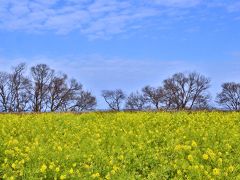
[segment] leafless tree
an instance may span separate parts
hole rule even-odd
[[[107,104],[108,104],[109,108],[116,111],[120,111],[122,102],[123,102],[126,96],[122,90],[121,89],[118,89],[114,90],[103,90],[102,92],[102,96]]]
[[[90,111],[94,110],[97,104],[96,100],[96,96],[95,98],[91,93],[92,92],[84,91],[82,90],[82,91],[78,93],[80,94],[77,94],[76,98],[75,96],[74,104],[70,109],[72,110],[70,111],[75,111],[79,112],[84,111]]]
[[[53,78],[54,70],[53,70],[45,64],[39,64],[37,65],[32,67],[31,69],[31,73],[33,80],[34,85],[33,86],[32,97],[33,95],[32,102],[32,107],[34,112],[39,112],[46,111],[47,109],[47,102],[49,97],[48,96],[49,90],[49,86]]]
[[[230,83],[226,83],[222,84],[222,90],[217,96],[217,103],[222,106],[230,110],[240,110],[240,83],[228,82]]]
[[[31,81],[24,75],[26,70],[26,64],[24,63],[22,63],[13,68],[13,72],[9,74],[8,89],[10,94],[8,111],[12,112],[18,112],[27,111],[29,107],[29,102],[31,98],[30,92],[31,88]]]
[[[57,111],[61,109],[63,105],[64,104],[69,100],[68,87],[66,80],[67,80],[67,75],[64,74],[60,76],[53,76],[49,83],[49,98],[47,101],[48,107],[53,113],[53,111]]]
[[[29,110],[29,103],[31,96],[29,92],[30,92],[31,88],[31,82],[25,75],[26,67],[26,63],[22,63],[12,68],[12,72],[11,73],[7,73],[1,72],[0,75],[0,93],[1,111],[6,112],[20,112]]]
[[[9,106],[9,100],[10,96],[8,82],[9,84],[9,74],[5,72],[0,72],[0,111],[3,112],[8,112]]]
[[[70,80],[70,83],[68,83],[67,75],[63,74],[59,75],[54,75],[49,85],[49,100],[48,102],[50,111],[89,111],[94,109],[96,105],[96,99],[90,92],[86,91],[84,91],[81,84],[79,83],[74,79]]]
[[[208,102],[210,97],[207,91],[210,86],[210,79],[204,76],[194,72],[189,74],[179,73],[175,74],[170,78],[164,80],[164,98],[165,104],[167,108],[176,109],[180,110],[181,109],[190,109],[188,110],[207,107]]]
[[[144,98],[150,103],[157,109],[160,109],[161,107],[161,103],[163,103],[164,95],[162,87],[154,88],[155,87],[145,86],[142,90]]]
[[[148,104],[148,102],[146,98],[147,97],[142,96],[144,95],[142,94],[137,91],[138,92],[132,93],[128,96],[128,97],[126,101],[126,109],[133,110],[142,110],[147,109],[150,107],[146,104]]]

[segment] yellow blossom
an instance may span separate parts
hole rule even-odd
[[[98,173],[96,173],[91,175],[93,176],[91,177],[95,178],[100,177],[100,174]]]
[[[229,172],[233,172],[234,171],[234,167],[233,166],[229,166],[228,169]]]
[[[108,180],[110,180],[111,177],[109,173],[104,177]]]
[[[202,158],[205,160],[208,160],[209,158],[208,154],[203,154]]]
[[[84,168],[87,169],[91,168],[90,167],[90,165],[86,164],[84,164]]]
[[[193,140],[191,145],[193,146],[191,147],[197,147],[197,143]]]
[[[111,170],[111,174],[115,175],[114,174],[117,172],[115,170]]]
[[[188,157],[187,157],[189,161],[193,161],[193,156],[192,155],[188,155]]]
[[[58,172],[60,171],[60,168],[58,167],[56,167],[55,171]]]
[[[22,176],[23,176],[24,173],[23,170],[20,170],[20,171],[19,175]]]
[[[182,171],[181,170],[177,170],[177,173],[178,175],[182,175]]]
[[[49,167],[49,169],[53,169],[54,168],[54,164],[50,164]]]
[[[215,160],[215,156],[216,156],[214,152],[210,149],[207,149],[207,151],[208,155],[212,158],[211,159]]]
[[[10,166],[14,169],[16,169],[16,164],[14,163]]]
[[[72,167],[69,171],[70,174],[73,174],[74,172],[73,168]]]
[[[60,151],[62,151],[62,147],[60,146],[59,145],[57,149]]]
[[[219,158],[218,161],[218,165],[221,166],[222,164],[222,158]]]
[[[122,156],[121,154],[119,157],[120,160],[123,160],[124,158],[123,154]]]
[[[27,146],[25,149],[26,152],[29,152],[30,150],[29,146],[28,148]]]
[[[117,171],[119,168],[118,167],[114,165],[113,168],[114,171]]]
[[[47,166],[44,164],[43,164],[40,169],[41,172],[44,173],[46,172]]]
[[[66,179],[66,175],[61,175],[60,178],[60,180],[62,180]]]
[[[175,151],[177,151],[181,150],[181,145],[176,145],[175,147]]]
[[[213,171],[213,175],[218,176],[220,175],[220,169],[216,168],[214,168]]]

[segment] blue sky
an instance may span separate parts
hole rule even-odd
[[[99,104],[104,105],[99,95],[102,89],[110,89],[121,88],[127,92],[135,91],[148,84],[155,86],[161,85],[162,80],[179,71],[187,72],[197,71],[211,78],[212,82],[211,90],[214,99],[215,94],[220,88],[221,83],[228,81],[238,81],[240,76],[240,2],[235,0],[109,0],[5,0],[0,0],[0,70],[8,70],[12,66],[20,62],[26,62],[29,66],[39,63],[46,63],[57,70],[62,71],[79,80],[89,90],[98,96]]]

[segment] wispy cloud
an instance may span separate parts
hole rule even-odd
[[[219,81],[223,80],[224,81],[232,78],[233,80],[240,75],[239,66],[235,66],[239,64],[237,60],[217,62],[220,66],[216,67],[216,61],[210,61],[207,65],[205,61],[192,62],[185,60],[171,60],[149,59],[132,59],[117,57],[113,57],[98,55],[83,55],[85,56],[72,57],[72,56],[57,58],[41,57],[41,56],[30,58],[23,58],[7,59],[3,57],[0,57],[0,71],[8,70],[11,67],[21,62],[28,62],[28,66],[30,67],[39,63],[44,63],[50,65],[53,69],[67,73],[72,77],[75,77],[84,83],[93,87],[94,90],[97,85],[97,89],[106,88],[123,87],[130,88],[134,88],[148,84],[156,85],[162,81],[163,79],[176,72],[182,72],[197,71],[211,77],[213,77]],[[221,72],[224,71],[229,72],[226,74]]]
[[[201,3],[203,1],[201,0],[152,0],[153,2],[157,4],[166,6],[171,7],[177,7],[186,8],[195,6]]]
[[[228,11],[226,12],[232,13],[240,11],[240,2],[237,0],[227,0],[229,1],[221,0],[213,0],[209,1],[206,1],[206,3],[207,7],[212,8],[222,8],[226,10]]]
[[[121,87],[132,88],[145,85],[146,84],[156,84],[160,82],[164,76],[174,73],[177,71],[184,71],[189,69],[193,69],[195,68],[183,61],[179,60],[166,61],[162,60],[144,59],[141,60],[129,59],[118,57],[109,57],[98,55],[84,55],[86,56],[72,57],[58,58],[36,57],[30,59],[26,58],[18,58],[12,59],[0,58],[0,71],[7,70],[11,67],[21,62],[28,62],[28,66],[30,67],[39,63],[44,63],[50,65],[53,69],[64,72],[68,74],[72,77],[75,77],[81,81],[85,84],[89,85],[93,89],[97,89]]]
[[[228,11],[231,12],[239,10],[239,2],[232,1],[232,3],[225,3],[221,1],[211,0],[212,1],[200,0],[147,0],[139,1],[135,0],[131,1],[127,0],[49,0],[9,0],[7,1],[0,1],[0,29],[5,30],[17,30],[31,32],[40,32],[51,31],[60,34],[66,34],[72,31],[78,31],[82,34],[90,38],[103,38],[110,37],[113,35],[131,31],[133,28],[135,32],[139,28],[144,28],[144,24],[150,21],[158,20],[160,18],[170,18],[169,21],[173,18],[188,17],[188,10],[202,5],[207,8],[227,6]],[[160,23],[156,28],[160,28]]]
[[[5,30],[18,30],[32,32],[37,32],[52,31],[61,34],[65,34],[70,32],[76,30],[89,37],[94,38],[109,36],[127,31],[137,27],[143,27],[143,24],[139,23],[139,21],[152,17],[161,16],[172,16],[177,15],[175,12],[180,9],[189,8],[199,5],[202,0],[153,0],[147,1],[110,0],[112,1],[106,0],[50,0],[10,0],[6,1],[0,1],[0,29]]]
[[[234,51],[229,54],[236,59],[239,59],[240,57],[240,51]],[[240,63],[239,62],[239,64],[240,64]]]

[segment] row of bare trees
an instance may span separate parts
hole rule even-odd
[[[35,112],[58,111],[85,111],[94,109],[96,105],[96,98],[89,92],[84,90],[81,84],[74,79],[69,80],[66,74],[60,73],[56,73],[55,71],[45,64],[39,64],[30,68],[30,73],[26,76],[27,68],[25,63],[21,63],[15,67],[13,67],[11,73],[4,72],[0,72],[0,112],[20,112],[31,111]]]
[[[210,104],[210,95],[208,91],[210,84],[210,79],[198,73],[194,72],[186,74],[182,73],[176,73],[171,77],[163,81],[162,86],[156,87],[147,86],[143,87],[140,91],[132,92],[128,97],[121,89],[113,90],[106,90],[102,91],[102,96],[108,105],[110,109],[118,111],[122,108],[129,110],[144,110],[153,109],[160,110],[158,109],[169,110],[193,110],[210,109],[214,108]],[[225,109],[232,110],[240,110],[240,84],[234,83],[223,83],[221,92],[216,96],[216,102]]]
[[[49,111],[53,112],[68,111],[88,111],[96,109],[96,97],[91,94],[91,92],[84,90],[82,85],[75,79],[68,79],[67,75],[63,73],[58,73],[45,64],[39,64],[31,67],[29,73],[25,63],[22,63],[12,68],[10,73],[4,72],[0,72],[0,112],[44,112]],[[162,82],[162,86],[157,87],[145,86],[140,91],[132,92],[128,97],[121,89],[111,90],[102,90],[102,96],[109,107],[112,110],[118,111],[122,109],[133,110],[147,110],[151,109],[176,110],[184,110],[207,109],[212,108],[210,104],[210,95],[208,91],[210,84],[210,79],[198,73],[195,72],[191,73],[177,73]],[[240,110],[240,83],[231,83],[223,83],[221,92],[217,94],[216,101],[223,109],[236,110]]]

